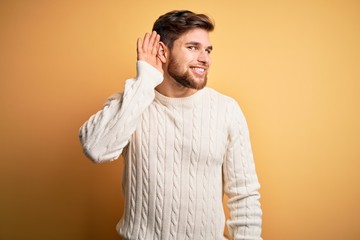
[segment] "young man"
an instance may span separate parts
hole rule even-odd
[[[214,27],[212,22],[206,15],[194,13],[190,11],[172,11],[160,17],[155,23],[151,34],[145,34],[144,39],[139,38],[137,44],[137,77],[126,81],[123,93],[110,97],[102,110],[93,115],[80,129],[80,138],[86,155],[96,163],[114,160],[122,154],[124,161],[123,189],[126,202],[124,214],[117,226],[117,230],[124,239],[144,240],[149,239],[213,240],[224,239],[223,233],[225,220],[222,202],[223,192],[229,197],[228,205],[230,212],[230,219],[226,222],[233,239],[261,239],[261,219],[262,213],[259,201],[259,185],[255,170],[246,121],[238,105],[234,100],[206,87],[207,76],[211,62],[210,54],[212,50],[209,33]]]

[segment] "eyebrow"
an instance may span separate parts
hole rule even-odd
[[[202,45],[198,42],[193,41],[185,43],[185,45],[192,45],[197,46]],[[213,46],[211,45],[206,48],[208,50],[213,50]]]

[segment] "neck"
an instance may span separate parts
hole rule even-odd
[[[198,90],[186,87],[183,86],[170,76],[166,73],[165,72],[163,82],[156,87],[156,90],[163,95],[169,97],[174,98],[178,98],[187,97],[197,92]]]

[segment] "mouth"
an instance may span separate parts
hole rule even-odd
[[[190,67],[190,68],[192,71],[193,72],[197,75],[201,76],[205,75],[206,71],[207,73],[207,68],[198,66],[194,67]]]

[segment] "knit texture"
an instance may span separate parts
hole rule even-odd
[[[93,115],[80,129],[80,139],[86,155],[96,163],[117,159],[122,153],[124,160],[123,188],[125,199],[125,209],[124,214],[117,226],[117,230],[124,239],[141,240],[165,240],[172,239],[201,240],[224,239],[223,232],[225,224],[225,219],[222,202],[223,192],[229,196],[228,206],[231,213],[227,223],[230,233],[234,239],[261,239],[261,218],[262,214],[259,201],[259,184],[256,174],[246,121],[240,108],[234,100],[209,88],[205,88],[188,97],[182,98],[169,98],[158,93],[155,88],[162,80],[161,73],[144,61],[137,61],[138,77],[126,81],[124,92],[110,97],[102,110]]]

